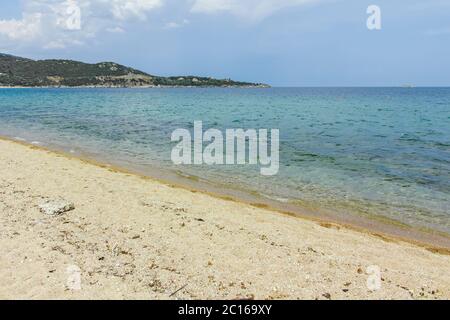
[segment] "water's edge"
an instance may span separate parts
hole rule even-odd
[[[341,227],[372,235],[387,241],[403,241],[424,247],[433,252],[439,253],[450,254],[450,235],[440,231],[409,226],[395,220],[381,219],[377,217],[367,217],[352,215],[344,215],[316,208],[307,208],[291,203],[285,203],[264,197],[258,194],[222,186],[192,178],[167,169],[157,168],[149,168],[145,172],[124,163],[113,162],[105,158],[94,157],[88,154],[72,154],[63,146],[36,145],[31,143],[6,136],[0,136],[0,140],[11,142],[34,149],[50,152],[70,159],[74,159],[117,172],[135,175],[141,178],[153,180],[172,187],[188,190],[195,193],[203,193],[223,200],[232,201],[299,218],[315,221],[321,226],[326,228]]]

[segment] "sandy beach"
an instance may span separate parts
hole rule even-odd
[[[0,234],[2,250],[0,261],[0,299],[303,299],[450,299],[450,255],[445,252],[403,241],[362,232],[334,224],[311,221],[181,188],[38,148],[0,139]],[[44,215],[38,208],[44,201],[60,199],[74,203],[75,209],[58,216]],[[78,270],[81,285],[76,289],[69,285],[73,270]],[[369,285],[376,269],[380,270],[380,286],[375,289]]]

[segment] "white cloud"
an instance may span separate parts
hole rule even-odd
[[[14,50],[20,47],[28,46],[36,48],[57,49],[81,45],[92,40],[102,34],[123,33],[131,24],[145,22],[154,11],[169,3],[175,6],[175,0],[22,0],[23,8],[22,17],[18,19],[0,19],[0,42],[2,47]],[[326,0],[177,0],[177,6],[191,12],[208,14],[217,13],[225,13],[234,15],[252,22],[259,21],[285,8],[313,3]],[[167,17],[169,22],[161,25],[163,29],[176,29],[188,24],[189,20],[171,20]],[[181,7],[179,1],[184,1]],[[179,17],[175,10],[174,15]]]
[[[48,49],[59,49],[74,45],[83,44],[86,40],[94,38],[99,32],[112,32],[119,33],[124,31],[122,24],[135,22],[137,20],[144,21],[152,11],[162,6],[165,0],[23,0],[23,8],[22,19],[16,19],[0,20],[0,40],[3,46],[14,47],[32,45]]]
[[[284,8],[303,5],[317,2],[321,0],[195,0],[191,11],[199,13],[210,13],[227,12],[237,16],[251,20],[261,20]]]
[[[212,13],[220,11],[237,11],[239,10],[239,6],[238,2],[231,0],[196,0],[192,8],[192,11],[195,12]]]
[[[166,23],[166,24],[164,28],[167,29],[175,29],[181,27],[181,25],[179,23],[175,22],[170,22]]]
[[[106,2],[108,6],[110,6],[112,14],[113,12],[114,17],[120,20],[125,20],[131,18],[138,18],[144,21],[147,17],[147,13],[152,10],[156,8],[161,7],[163,4],[162,0],[104,0],[101,2]]]
[[[111,33],[124,33],[125,31],[124,29],[118,26],[114,27],[110,27],[106,28],[106,32],[107,31]]]
[[[39,35],[41,31],[41,21],[42,15],[39,13],[34,13],[30,14],[25,12],[21,20],[12,19],[10,20],[0,20],[0,35],[4,35],[10,39],[31,39]]]
[[[176,21],[169,22],[165,24],[164,29],[175,29],[180,28],[190,23],[190,21],[186,19],[185,19],[181,22],[174,22]]]

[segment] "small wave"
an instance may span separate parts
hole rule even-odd
[[[400,141],[413,142],[421,142],[421,138],[415,135],[409,134],[402,134],[400,138],[399,139]]]
[[[434,145],[438,147],[450,147],[450,143],[438,142],[434,142]]]
[[[268,199],[273,200],[284,203],[287,203],[291,200],[287,198],[276,197],[269,195],[261,193],[260,195]]]

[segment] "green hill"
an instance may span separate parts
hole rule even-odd
[[[111,62],[103,62],[95,64],[91,64],[69,60],[35,60],[4,54],[0,54],[0,86],[7,87],[137,87],[170,86],[221,87],[266,87],[268,85],[233,81],[229,79],[222,80],[203,77],[188,76],[166,77],[154,76],[141,71]]]

